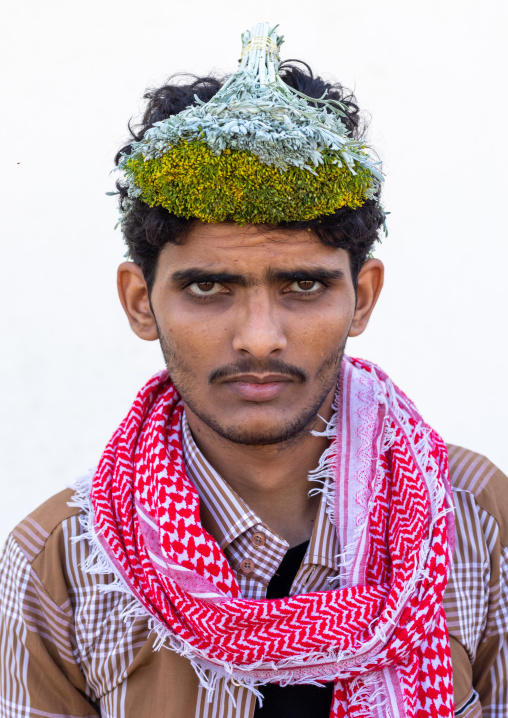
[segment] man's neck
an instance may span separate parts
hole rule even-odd
[[[319,414],[324,418],[317,417],[304,433],[287,442],[269,445],[253,446],[234,443],[222,437],[204,423],[186,406],[186,414],[196,444],[210,464],[259,517],[265,523],[292,546],[298,545],[311,537],[320,499],[319,495],[309,497],[309,492],[313,485],[308,479],[309,472],[317,467],[321,456],[328,446],[330,440],[326,437],[317,437],[310,434],[313,429],[322,431],[325,426],[324,419],[329,420],[332,412],[331,405],[332,397]]]

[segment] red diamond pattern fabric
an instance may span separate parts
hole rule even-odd
[[[226,676],[250,688],[269,682],[287,684],[335,680],[331,717],[447,718],[453,715],[451,656],[442,603],[453,546],[453,523],[445,446],[439,436],[425,424],[412,403],[377,366],[364,361],[345,357],[337,391],[337,432],[329,450],[335,478],[327,499],[343,548],[340,586],[333,590],[271,600],[243,600],[236,578],[221,549],[200,523],[198,493],[184,472],[181,438],[182,403],[166,371],[155,376],[142,388],[128,414],[105,449],[91,486],[95,539],[99,560],[109,562],[124,587],[133,595],[136,610],[150,613],[161,643],[190,659],[204,684],[213,689],[215,679]]]

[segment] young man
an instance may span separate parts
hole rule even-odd
[[[48,501],[15,529],[5,548],[1,581],[1,716],[235,716],[398,716],[504,715],[508,711],[506,625],[508,606],[505,570],[508,540],[506,478],[482,456],[443,444],[403,393],[374,365],[344,356],[346,339],[364,331],[383,284],[383,265],[369,255],[385,216],[379,204],[380,173],[364,152],[355,98],[294,63],[278,68],[279,38],[263,24],[245,35],[240,71],[226,81],[204,77],[187,85],[169,84],[153,92],[139,132],[117,158],[126,175],[119,184],[123,229],[132,259],[119,267],[117,288],[131,327],[140,338],[160,341],[168,370],[148,381],[108,445],[94,474]]]

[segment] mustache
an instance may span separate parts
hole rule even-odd
[[[297,378],[302,384],[308,380],[308,374],[297,366],[282,361],[278,359],[268,359],[263,361],[259,361],[252,359],[244,358],[215,370],[210,374],[208,382],[212,384],[220,380],[241,374],[281,374]]]

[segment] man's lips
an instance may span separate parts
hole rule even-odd
[[[291,376],[283,374],[268,374],[264,375],[252,374],[238,374],[224,379],[222,383],[226,384],[231,391],[239,397],[246,400],[259,402],[268,401],[278,396],[287,388],[289,384],[295,381]]]

